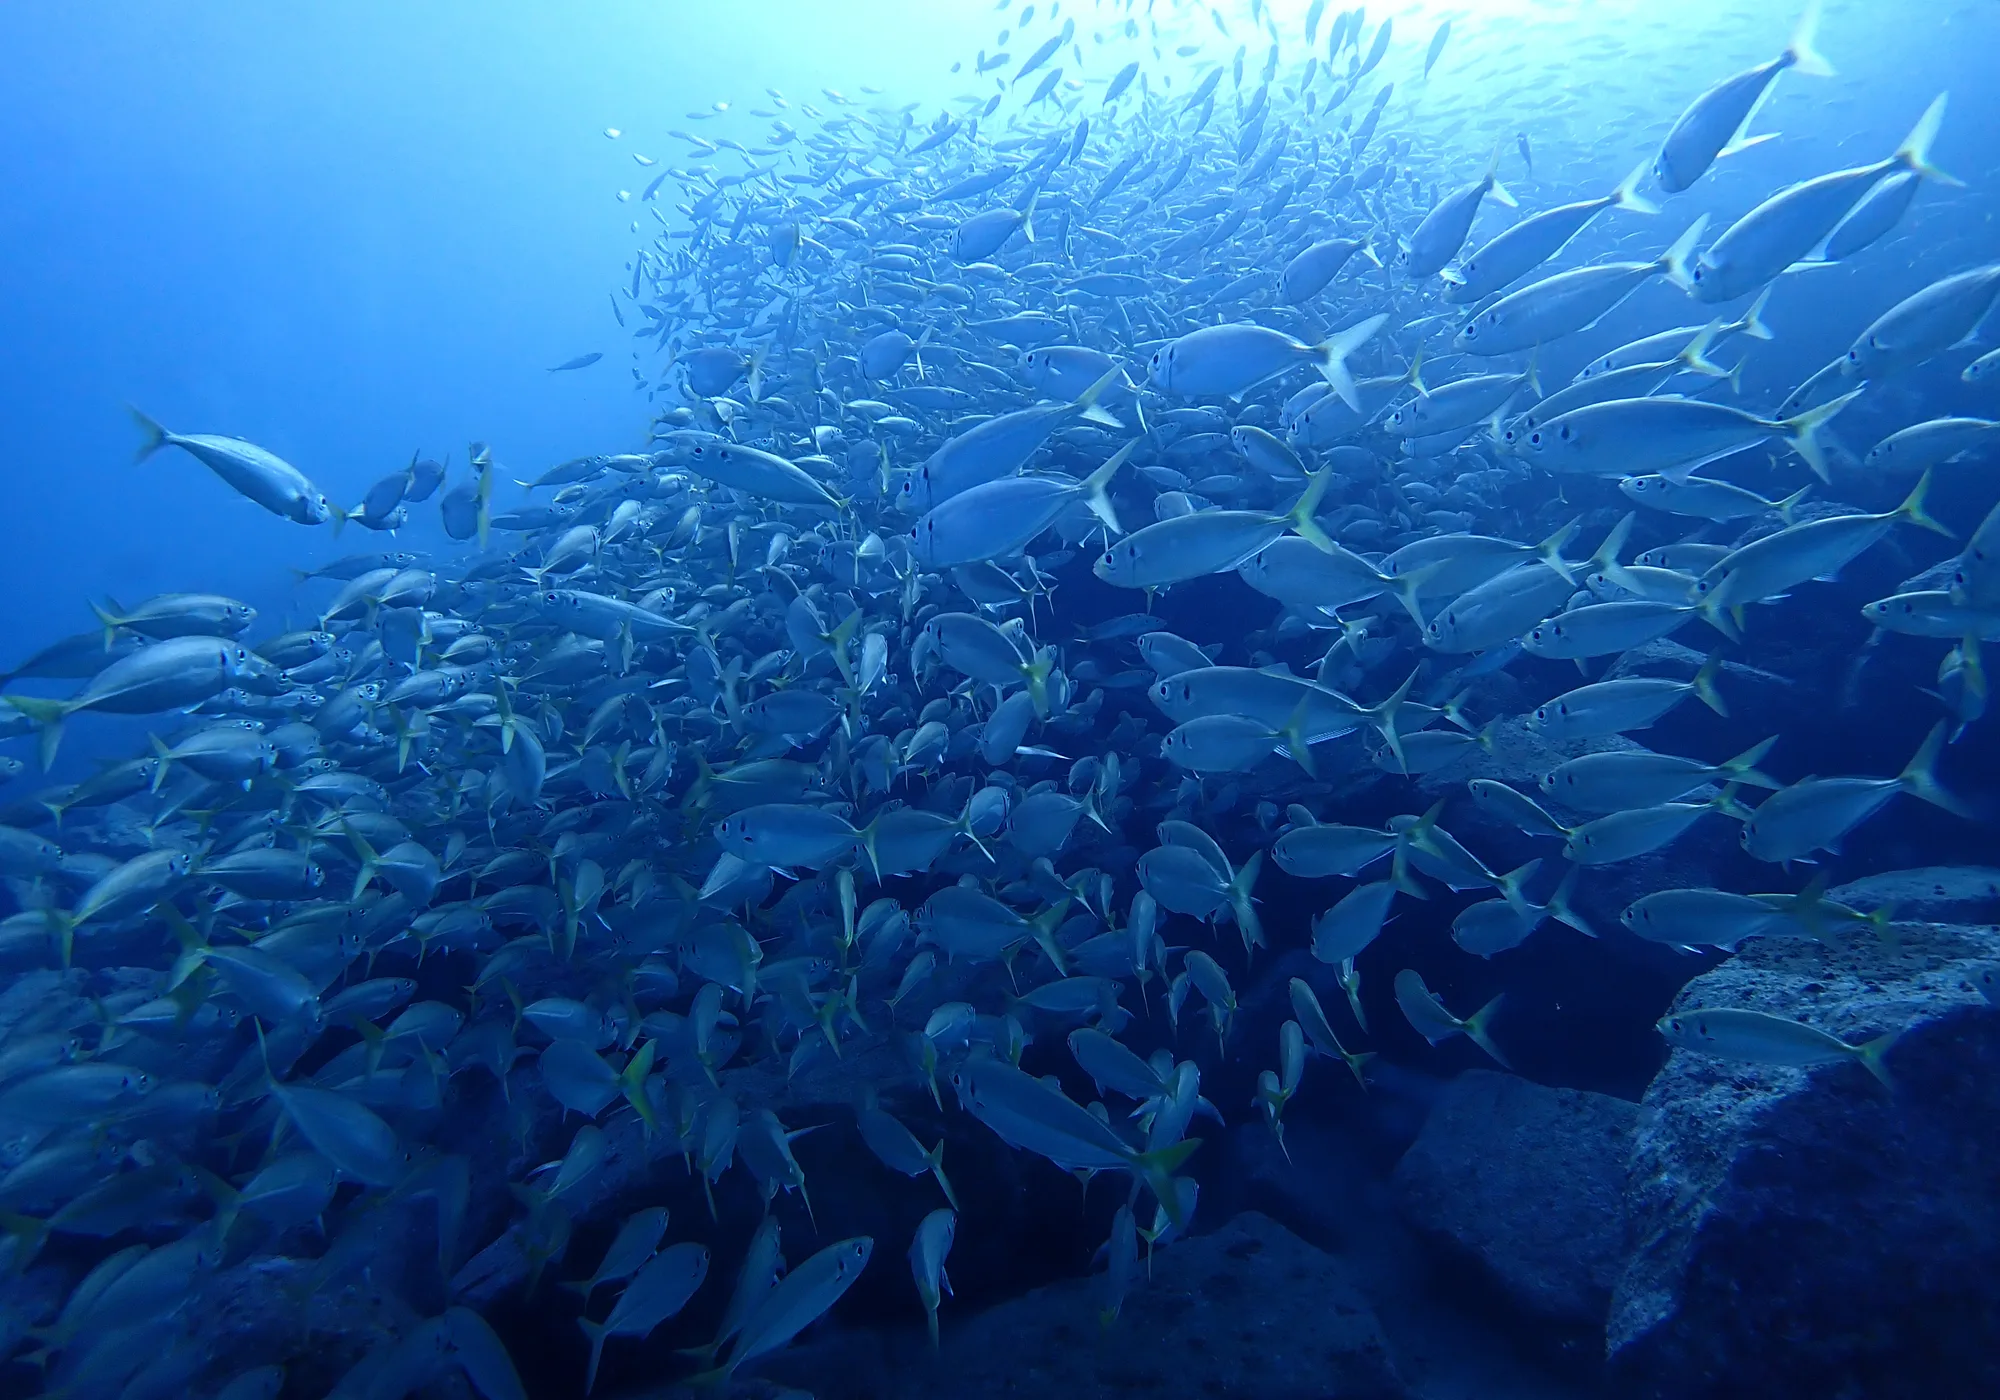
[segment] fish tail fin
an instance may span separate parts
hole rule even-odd
[[[1573,895],[1582,867],[1571,866],[1546,904],[1547,915],[1592,939],[1599,936],[1595,930],[1574,906]]]
[[[1055,662],[1055,651],[1053,647],[1045,647],[1035,655],[1032,661],[1024,664],[1021,669],[1034,708],[1038,719],[1045,722],[1050,716],[1048,689],[1048,681],[1054,670]]]
[[[1788,66],[1807,76],[1824,77],[1835,77],[1835,68],[1814,48],[1821,7],[1820,0],[1811,0],[1795,27],[1783,57]]]
[[[1618,564],[1618,555],[1622,552],[1635,520],[1635,512],[1628,512],[1611,530],[1587,563],[1587,567],[1593,570],[1613,570]]]
[[[1378,1052],[1368,1051],[1364,1052],[1350,1052],[1343,1056],[1359,1087],[1365,1092],[1369,1087],[1364,1073],[1369,1062],[1376,1058]]]
[[[343,830],[359,859],[358,869],[349,902],[358,902],[362,894],[379,872],[379,855],[365,838],[343,822]]]
[[[1773,339],[1773,333],[1762,317],[1772,293],[1772,284],[1767,284],[1757,297],[1736,326],[1737,330],[1753,339],[1769,342]]]
[[[1320,527],[1315,519],[1317,511],[1327,492],[1333,476],[1333,469],[1329,465],[1311,476],[1304,491],[1291,510],[1289,517],[1293,530],[1323,552],[1332,553],[1333,543]]]
[[[837,667],[850,688],[854,688],[857,683],[852,664],[848,657],[848,648],[859,627],[863,615],[858,607],[852,612],[827,635],[825,639],[832,652]]]
[[[1154,1151],[1134,1154],[1131,1163],[1132,1170],[1146,1185],[1177,1228],[1185,1225],[1185,1203],[1175,1184],[1174,1173],[1201,1147],[1202,1139],[1188,1138]]]
[[[1124,373],[1122,365],[1115,365],[1085,390],[1074,402],[1073,409],[1085,420],[1116,429],[1122,427],[1121,421],[1099,405],[1100,398],[1122,379]]]
[[[1831,482],[1822,437],[1832,419],[1865,391],[1865,386],[1850,391],[1816,407],[1805,410],[1793,418],[1782,420],[1776,425],[1786,440],[1823,482]]]
[[[1856,1048],[1857,1058],[1861,1065],[1893,1095],[1896,1087],[1886,1063],[1886,1056],[1904,1033],[1898,1029],[1872,1039]]]
[[[1776,790],[1784,785],[1758,770],[1755,765],[1762,760],[1777,741],[1778,736],[1774,735],[1720,765],[1727,773],[1732,783]]]
[[[1736,794],[1739,785],[1735,780],[1724,782],[1722,789],[1707,805],[1716,811],[1741,822],[1748,822],[1754,815],[1754,811],[1736,800]]]
[[[1504,992],[1484,1005],[1463,1023],[1464,1034],[1505,1069],[1512,1070],[1513,1066],[1492,1040],[1489,1030],[1490,1023],[1506,999]]]
[[[1581,525],[1581,517],[1571,520],[1535,547],[1535,556],[1566,581],[1573,584],[1575,580],[1571,565],[1563,556],[1562,550],[1573,540]]]
[[[362,507],[357,507],[351,510],[340,507],[329,500],[326,505],[332,524],[332,537],[337,540],[350,519],[362,514]]]
[[[143,439],[135,457],[135,462],[142,462],[171,441],[172,434],[159,423],[135,407],[127,404],[128,412],[142,431]]]
[[[1714,652],[1707,657],[1691,681],[1696,696],[1715,713],[1726,718],[1730,713],[1726,703],[1715,683],[1723,665],[1721,652]]]
[[[1686,369],[1713,378],[1734,379],[1736,371],[1721,366],[1709,359],[1707,353],[1722,332],[1724,323],[1718,317],[1702,328],[1676,358]]]
[[[1421,371],[1425,356],[1423,347],[1419,346],[1413,355],[1410,365],[1402,377],[1405,382],[1415,389],[1420,395],[1428,397],[1431,392],[1423,380]]]
[[[1956,536],[1952,531],[1927,513],[1925,504],[1933,473],[1927,470],[1895,513],[1897,517],[1955,540]]]
[[[1531,916],[1525,893],[1526,886],[1538,871],[1542,863],[1541,858],[1534,858],[1515,869],[1499,876],[1495,887],[1511,908],[1524,919]]]
[[[115,599],[107,596],[105,605],[101,606],[94,602],[89,603],[89,607],[104,628],[104,648],[108,653],[115,645],[117,629],[124,624],[124,618],[118,615],[124,611]]]
[[[1144,438],[1134,438],[1128,442],[1100,467],[1086,478],[1083,484],[1085,505],[1113,534],[1122,534],[1123,531],[1107,494],[1107,488],[1118,471],[1130,458]]]
[[[1388,318],[1387,313],[1378,313],[1336,334],[1312,350],[1321,374],[1349,407],[1360,413],[1361,407],[1356,388],[1346,365],[1346,359],[1358,350],[1380,330]]]
[[[1638,192],[1641,183],[1650,171],[1650,163],[1642,160],[1614,190],[1610,198],[1611,207],[1629,210],[1640,214],[1653,215],[1659,213],[1658,206]]]
[[[1309,700],[1302,699],[1288,718],[1281,730],[1288,752],[1309,777],[1317,777],[1310,751],[1310,741],[1304,730],[1304,718]]]
[[[1518,208],[1518,201],[1496,177],[1501,155],[1505,146],[1504,139],[1496,143],[1484,177],[1488,190],[1494,198],[1507,207]]]
[[[944,1143],[941,1139],[937,1146],[925,1155],[926,1165],[941,1189],[948,1203],[955,1213],[962,1210],[943,1168]]]
[[[647,1080],[656,1058],[657,1042],[650,1039],[636,1051],[618,1076],[621,1091],[640,1119],[645,1136],[649,1138],[661,1126],[647,1092]]]
[[[41,729],[39,756],[42,767],[46,771],[52,764],[61,740],[64,724],[70,709],[68,702],[38,697],[11,695],[2,696],[6,703],[38,725]]]
[[[149,790],[155,795],[159,793],[169,772],[172,755],[171,750],[157,734],[149,734],[148,738],[156,759],[155,769]]]
[[[1708,223],[1708,215],[1702,214],[1690,225],[1659,259],[1658,265],[1669,280],[1684,291],[1692,291],[1693,283],[1688,264]]]
[[[990,863],[994,860],[991,852],[973,828],[972,822],[973,814],[972,802],[969,795],[965,806],[955,824],[955,829],[973,844]]]
[[[1731,608],[1725,604],[1719,604],[1712,594],[1692,606],[1691,610],[1699,616],[1729,641],[1739,643],[1743,640],[1741,627]]]
[[[42,911],[44,921],[57,946],[62,970],[67,972],[72,965],[75,936],[79,921],[69,912],[51,906]]]
[[[1246,944],[1246,954],[1250,947],[1265,945],[1260,921],[1255,911],[1252,893],[1262,862],[1264,851],[1260,848],[1237,870],[1229,883],[1228,897],[1232,913]]]
[[[1409,773],[1397,726],[1400,709],[1419,675],[1419,669],[1414,669],[1398,689],[1391,696],[1365,712],[1368,721],[1382,737],[1385,744],[1397,760],[1398,772],[1405,774]]]
[[[1903,789],[1912,795],[1961,817],[1972,819],[1974,815],[1963,802],[1943,787],[1934,774],[1936,763],[1945,746],[1948,726],[1944,720],[1934,725],[1916,754],[1898,777]]]
[[[578,1318],[578,1324],[590,1341],[590,1355],[587,1369],[586,1396],[594,1390],[595,1377],[598,1371],[603,1347],[607,1333],[604,1325],[593,1322],[587,1318]]]
[[[1028,920],[1028,931],[1061,975],[1070,977],[1070,958],[1062,950],[1062,944],[1056,941],[1056,930],[1062,929],[1062,917],[1070,911],[1070,900],[1063,898]]]
[[[1793,494],[1773,504],[1773,508],[1787,526],[1792,524],[1798,507],[1814,488],[1814,483],[1809,482]]]
[[[1420,590],[1427,581],[1445,567],[1448,562],[1442,560],[1410,573],[1393,577],[1384,576],[1384,580],[1408,614],[1416,624],[1420,632],[1427,626],[1427,621],[1422,614],[1419,599]]]
[[[1964,182],[1930,164],[1930,150],[1940,129],[1947,104],[1948,94],[1941,91],[1932,101],[1892,158],[1894,162],[1916,173],[1921,177],[1954,187],[1964,187]]]

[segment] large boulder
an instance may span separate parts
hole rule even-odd
[[[1634,1395],[1656,1400],[1724,1397],[1970,1396],[2000,1391],[2000,1198],[2000,1011],[1984,1002],[1970,976],[2000,951],[2000,931],[1990,926],[1904,925],[1892,941],[1859,940],[1831,948],[1794,940],[1757,940],[1729,962],[1687,984],[1674,1009],[1745,1008],[1798,1018],[1854,1043],[1900,1031],[1886,1062],[1897,1088],[1893,1094],[1856,1064],[1774,1069],[1678,1050],[1645,1095],[1627,1186],[1632,1251],[1614,1294],[1608,1336],[1610,1367]]]
[[[1214,1232],[1164,1247],[1139,1273],[1116,1321],[1101,1328],[1102,1277],[1069,1280],[1042,1288],[955,1323],[946,1312],[943,1351],[932,1363],[907,1370],[880,1393],[905,1399],[993,1400],[1015,1396],[1061,1396],[1068,1400],[1105,1400],[1137,1394],[1160,1397],[1258,1396],[1260,1400],[1397,1400],[1406,1395],[1373,1312],[1338,1260],[1301,1240],[1267,1217],[1245,1212]]]
[[[1456,1256],[1469,1261],[1522,1312],[1547,1321],[1601,1331],[1624,1260],[1624,1183],[1638,1107],[1609,1095],[1543,1086],[1513,1075],[1472,1069],[1454,1081],[1395,1170],[1394,1180],[1403,1214],[1415,1229]]]
[[[1830,889],[1829,899],[1867,913],[1887,906],[1892,918],[1963,924],[2000,922],[2000,869],[1977,866],[1951,866],[1896,870],[1863,877]]]

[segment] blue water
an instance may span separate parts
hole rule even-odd
[[[840,245],[838,258],[802,256],[758,286],[774,297],[822,278],[852,295],[859,255],[823,226],[829,216],[869,221],[869,239],[900,238],[867,198],[834,200],[840,182],[892,162],[822,125],[846,114],[914,139],[996,93],[976,160],[953,139],[951,178],[1090,122],[1089,156],[1074,189],[1086,191],[1129,149],[1155,155],[1143,179],[1172,166],[1188,92],[1221,64],[1211,131],[1233,143],[1242,102],[1257,88],[1269,25],[1282,35],[1279,90],[1295,80],[1306,3],[1103,1],[1043,11],[1005,43],[1024,6],[910,0],[765,0],[751,5],[620,2],[567,6],[370,1],[299,9],[236,2],[139,6],[88,1],[0,7],[0,435],[10,507],[0,521],[0,664],[95,626],[89,605],[219,592],[258,611],[249,641],[315,625],[327,586],[301,586],[295,571],[357,550],[414,550],[453,575],[473,546],[453,542],[433,498],[395,536],[299,526],[257,508],[179,450],[136,461],[141,435],[128,406],[182,432],[240,436],[303,470],[337,506],[420,455],[446,461],[448,487],[467,480],[472,443],[491,444],[496,509],[531,499],[517,482],[587,454],[645,453],[660,414],[694,404],[637,309],[638,256],[728,267],[771,256],[771,228],[787,219]],[[1724,160],[1654,219],[1614,212],[1596,220],[1547,270],[1654,256],[1699,214],[1712,236],[1780,186],[1888,156],[1939,92],[1951,94],[1931,157],[1961,185],[1925,183],[1910,212],[1882,242],[1844,263],[1787,272],[1773,284],[1766,341],[1734,340],[1737,403],[1768,413],[1885,309],[1950,272],[2000,260],[2000,9],[1984,0],[1917,6],[1832,0],[1817,42],[1838,76],[1780,75],[1752,128],[1781,134]],[[1383,225],[1332,198],[1295,197],[1292,213],[1370,226],[1386,259],[1434,198],[1475,178],[1497,149],[1522,214],[1605,192],[1650,155],[1676,114],[1714,80],[1770,58],[1793,20],[1789,6],[1691,0],[1469,0],[1461,5],[1369,5],[1363,48],[1386,16],[1396,35],[1383,65],[1337,118],[1353,120],[1382,81],[1396,91],[1370,153],[1398,143],[1392,217]],[[1511,1068],[1528,1080],[1638,1101],[1668,1061],[1654,1024],[1688,981],[1729,956],[1609,936],[1590,941],[1553,927],[1493,960],[1469,958],[1450,938],[1450,919],[1469,900],[1402,901],[1387,939],[1359,962],[1380,1058],[1372,1097],[1301,1097],[1293,1139],[1340,1144],[1325,1165],[1328,1194],[1379,1210],[1379,1190],[1454,1075],[1489,1063],[1464,1039],[1434,1047],[1398,1014],[1386,990],[1401,968],[1462,1014],[1504,993]],[[1861,570],[1809,583],[1734,659],[1791,679],[1774,773],[1791,782],[1814,774],[1896,774],[1939,718],[1926,691],[1948,642],[1872,637],[1858,610],[1957,547],[1899,530]],[[795,1268],[810,1251],[864,1227],[894,1226],[832,1320],[770,1373],[829,1396],[958,1392],[923,1369],[920,1313],[902,1253],[928,1207],[924,1180],[868,1179],[852,1137],[845,1095],[788,1110],[819,1217],[778,1205]],[[699,1239],[715,1250],[701,1302],[646,1343],[614,1341],[596,1394],[642,1396],[692,1367],[675,1353],[709,1337],[764,1200],[739,1169],[717,1186],[719,1223],[673,1153],[581,1217],[545,1281],[477,1308],[498,1329],[529,1395],[582,1395],[585,1345],[553,1280],[581,1278],[636,1205],[672,1199],[670,1240]],[[986,1215],[964,1212],[945,1331],[980,1310],[1101,1270],[1117,1192],[1076,1185],[957,1112],[948,1086],[918,1136],[944,1135]],[[1547,1327],[1447,1267],[1377,1304],[1398,1342],[1463,1354],[1404,1366],[1425,1398],[1652,1393],[1630,1374],[1603,1372],[1601,1339]],[[1285,663],[1309,675],[1330,634],[1310,644],[1270,627],[1277,610],[1231,573],[1177,585],[1157,599],[1093,575],[1094,545],[1051,567],[1059,589],[1040,621],[1045,639],[1149,607],[1161,627],[1220,648],[1230,665]],[[1834,883],[1912,867],[1991,865],[2000,739],[1990,718],[1975,720],[1940,765],[1975,820],[1906,799],[1818,859]],[[1238,1133],[1256,1131],[1257,1076],[1286,1014],[1283,979],[1243,956],[1228,924],[1201,936],[1180,918],[1167,943],[1211,947],[1247,996],[1242,1020],[1223,1054],[1192,996],[1177,1035],[1160,1017],[1159,990],[1122,1040],[1201,1061],[1203,1093]],[[2000,379],[1959,378],[1973,355],[2000,345],[2000,315],[1953,350],[1869,393],[1839,419],[1836,482],[1815,495],[1848,510],[1892,510],[1908,478],[1870,476],[1858,456],[1895,429],[1947,414],[2000,417]],[[32,799],[142,753],[150,731],[168,733],[173,717],[83,716],[70,722],[58,758],[38,773],[36,735],[1,739],[8,819],[74,852],[122,858],[159,836],[132,808],[67,829],[44,820]],[[216,1394],[237,1348],[260,1365],[287,1348],[290,1396],[322,1393],[365,1348],[455,1302],[450,1278],[415,1267],[382,1290],[396,1297],[398,1323],[342,1331],[339,1347],[185,1316],[172,1337],[209,1348],[199,1380],[166,1378],[159,1389],[78,1394]],[[1090,849],[1116,880],[1121,912],[1138,886],[1132,870],[1157,822],[1193,808],[1235,858],[1269,844],[1287,803],[1284,781],[1201,784],[1199,801],[1173,807],[1181,775],[1153,753],[1133,761],[1126,825]],[[874,327],[831,317],[772,374],[800,457],[811,425],[838,419],[848,442],[871,436],[906,470],[937,444],[853,427],[840,401],[868,397],[844,359]],[[455,1080],[432,1118],[400,1124],[408,1144],[441,1151],[530,1140],[556,1161],[574,1140],[575,1118],[526,1110],[485,1078]],[[1594,356],[1659,328],[1742,314],[1748,298],[1711,310],[1656,278],[1590,330],[1536,355],[1552,389]],[[705,211],[676,178],[643,195],[670,168],[740,168],[732,153],[699,151],[678,133],[757,146],[779,121],[822,134],[771,162],[797,172],[741,220],[733,185]],[[1307,328],[1320,333],[1377,309],[1392,316],[1358,373],[1401,372],[1420,337],[1403,325],[1443,310],[1435,280],[1420,290],[1349,272]],[[1519,478],[1468,527],[1535,539],[1526,522],[1573,512],[1591,520],[1580,553],[1630,504],[1607,483]],[[687,757],[617,859],[697,883],[714,858],[700,817],[681,815]],[[1327,885],[1266,868],[1256,890],[1277,951],[1314,973],[1321,999],[1345,1028],[1339,988],[1306,962],[1309,921],[1330,903]],[[114,958],[85,956],[90,998],[156,991],[177,946],[154,914],[135,910]],[[127,1230],[78,1239],[58,1229],[35,1276],[67,1287],[118,1246],[189,1236],[203,1208],[162,1208]],[[467,986],[497,944],[420,959],[405,944],[365,971],[410,978],[476,1019],[509,1019],[492,990],[470,997]],[[1999,454],[1990,445],[1939,469],[1928,509],[1962,539],[1994,508]],[[25,1328],[49,1324],[48,1308],[0,1289],[0,1396],[56,1394]],[[1192,262],[1152,261],[1150,298],[1178,314],[1188,278],[1276,274],[1254,228]],[[244,1109],[168,1155],[241,1183],[260,1162],[269,1119]],[[1652,749],[1721,760],[1764,735],[1687,703],[1639,737]],[[1168,205],[1110,231],[1135,248],[1179,231],[1186,205],[1207,192],[1255,204],[1228,155],[1212,155]],[[1206,1194],[1196,1233],[1249,1206],[1273,1210],[1265,1176],[1218,1149],[1194,1162]],[[1670,873],[1727,890],[1798,889],[1817,872],[1755,862],[1730,840]],[[1107,691],[1093,728],[1041,739],[1068,757],[1167,727],[1139,688]],[[345,1186],[332,1230],[291,1254],[344,1267],[410,1252],[370,1243],[365,1195]],[[522,990],[637,1008],[626,947]],[[821,956],[840,905],[825,881],[778,887],[762,931],[774,959],[798,908]],[[460,1262],[518,1225],[501,1168],[480,1159]],[[1034,257],[1085,263],[1097,214],[1037,212],[1044,239],[993,260],[1017,270]],[[1025,108],[1028,88],[1006,82],[1039,39],[1074,18],[1079,41],[1049,65],[1083,81]],[[1358,784],[1319,819],[1373,827],[1424,810],[1406,786]],[[1570,662],[1524,658],[1507,665],[1503,708],[1515,713],[1583,682]],[[1294,153],[1320,137],[1318,184],[1346,162],[1346,134],[1276,96]],[[486,813],[400,807],[419,843],[444,854],[444,830],[479,845]],[[1735,457],[1736,484],[1782,498],[1807,481],[1797,458]],[[628,810],[606,791],[557,782],[513,814]],[[1039,1033],[1020,1061],[1088,1100],[1060,1031]],[[260,931],[282,920],[285,903],[171,896],[206,929],[217,905]],[[903,313],[1010,369],[1014,352],[974,338],[947,301]],[[1313,1239],[1351,1252],[1357,1274],[1393,1273],[1354,1224]],[[200,1064],[217,1079],[257,1042],[233,1019]],[[1190,314],[1174,333],[1271,310],[1264,292]],[[1304,375],[1224,411],[1270,425]],[[1081,476],[1110,440],[1064,438],[1047,462]],[[536,832],[508,839],[535,856],[534,884],[575,856]],[[974,766],[963,755],[905,782],[913,805]],[[552,773],[604,690],[546,733]],[[1694,534],[1692,523],[1642,514],[1634,549]],[[1101,85],[1129,59],[1144,75],[1116,111],[1100,109]],[[670,311],[713,343],[748,347],[742,325]],[[1550,848],[1525,837],[1479,853],[1498,872]],[[1360,690],[1378,699],[1416,662],[1405,654],[1368,672]],[[909,644],[893,593],[871,602],[904,665]],[[48,888],[10,875],[5,912],[41,908]],[[990,395],[992,412],[1031,401],[969,373],[949,381]],[[1120,485],[1121,513],[1151,520],[1154,486]],[[1444,18],[1453,30],[1434,73],[1421,77],[1422,48]],[[355,1041],[345,1029],[300,1061],[316,1072]],[[1102,676],[1136,664],[1129,646],[1088,652]],[[1515,217],[1488,201],[1465,250]],[[898,1111],[930,1113],[906,1062]],[[10,1210],[9,1235],[27,1239],[48,1209]],[[37,678],[9,692],[67,696],[81,683]],[[912,911],[946,879],[886,890]],[[945,209],[955,218],[1012,202],[1014,190]],[[1902,1394],[1869,1372],[1840,1395]],[[1597,898],[1611,916],[1643,888],[1607,887]],[[765,536],[746,537],[737,585],[762,558]],[[541,655],[549,634],[523,630],[515,662]],[[385,774],[387,723],[360,742]],[[1321,1060],[1308,1072],[1315,1093],[1347,1074]],[[865,503],[869,523],[896,534],[910,523]],[[339,898],[355,868],[344,854],[325,893]],[[464,741],[489,768],[491,724]],[[1738,1395],[1727,1378],[1671,1395]],[[0,1120],[10,1154],[35,1132]],[[981,988],[981,1011],[996,1012],[1010,987]],[[454,1376],[408,1393],[465,1394]],[[909,732],[921,698],[883,732]],[[150,1163],[147,1148],[121,1158],[121,1172]],[[919,191],[945,177],[899,171]],[[1383,517],[1388,494],[1354,494]],[[1025,783],[1066,769],[1023,765]],[[1018,304],[1057,306],[1030,285]]]

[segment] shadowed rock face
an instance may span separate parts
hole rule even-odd
[[[1620,1098],[1568,1089],[1552,1089],[1503,1073],[1473,1069],[1455,1079],[1394,1173],[1402,1213],[1419,1232],[1475,1265],[1515,1308],[1540,1319],[1600,1330],[1623,1262],[1625,1172],[1638,1108]]]
[[[1893,948],[1860,937],[1829,948],[1790,940],[1753,942],[1733,961],[1690,982],[1675,1009],[1728,1006],[1796,1016],[1853,1042],[1900,1029],[1888,1063],[1898,1088],[1893,1098],[1857,1065],[1768,1069],[1678,1051],[1646,1093],[1627,1186],[1633,1250],[1614,1294],[1608,1340],[1612,1372],[1635,1395],[1663,1400],[1732,1395],[1779,1397],[1984,1395],[2000,1389],[2000,1218],[2000,1015],[1970,983],[1970,968],[2000,951],[2000,933],[1989,926],[1905,925]]]
[[[808,1388],[823,1400],[999,1400],[1003,1397],[1059,1397],[1063,1400],[1252,1396],[1262,1400],[1404,1400],[1410,1394],[1396,1372],[1375,1315],[1339,1260],[1306,1243],[1265,1216],[1246,1211],[1213,1233],[1185,1239],[1153,1254],[1150,1279],[1143,1263],[1117,1321],[1106,1329],[1097,1322],[1104,1295],[1102,1275],[1052,1284],[945,1326],[942,1352],[931,1358],[920,1328],[900,1333],[842,1334],[798,1348],[759,1367],[768,1379]]]

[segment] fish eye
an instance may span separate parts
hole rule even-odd
[[[1528,441],[1532,447],[1540,447],[1542,443],[1543,434],[1538,430],[1530,434]]]

